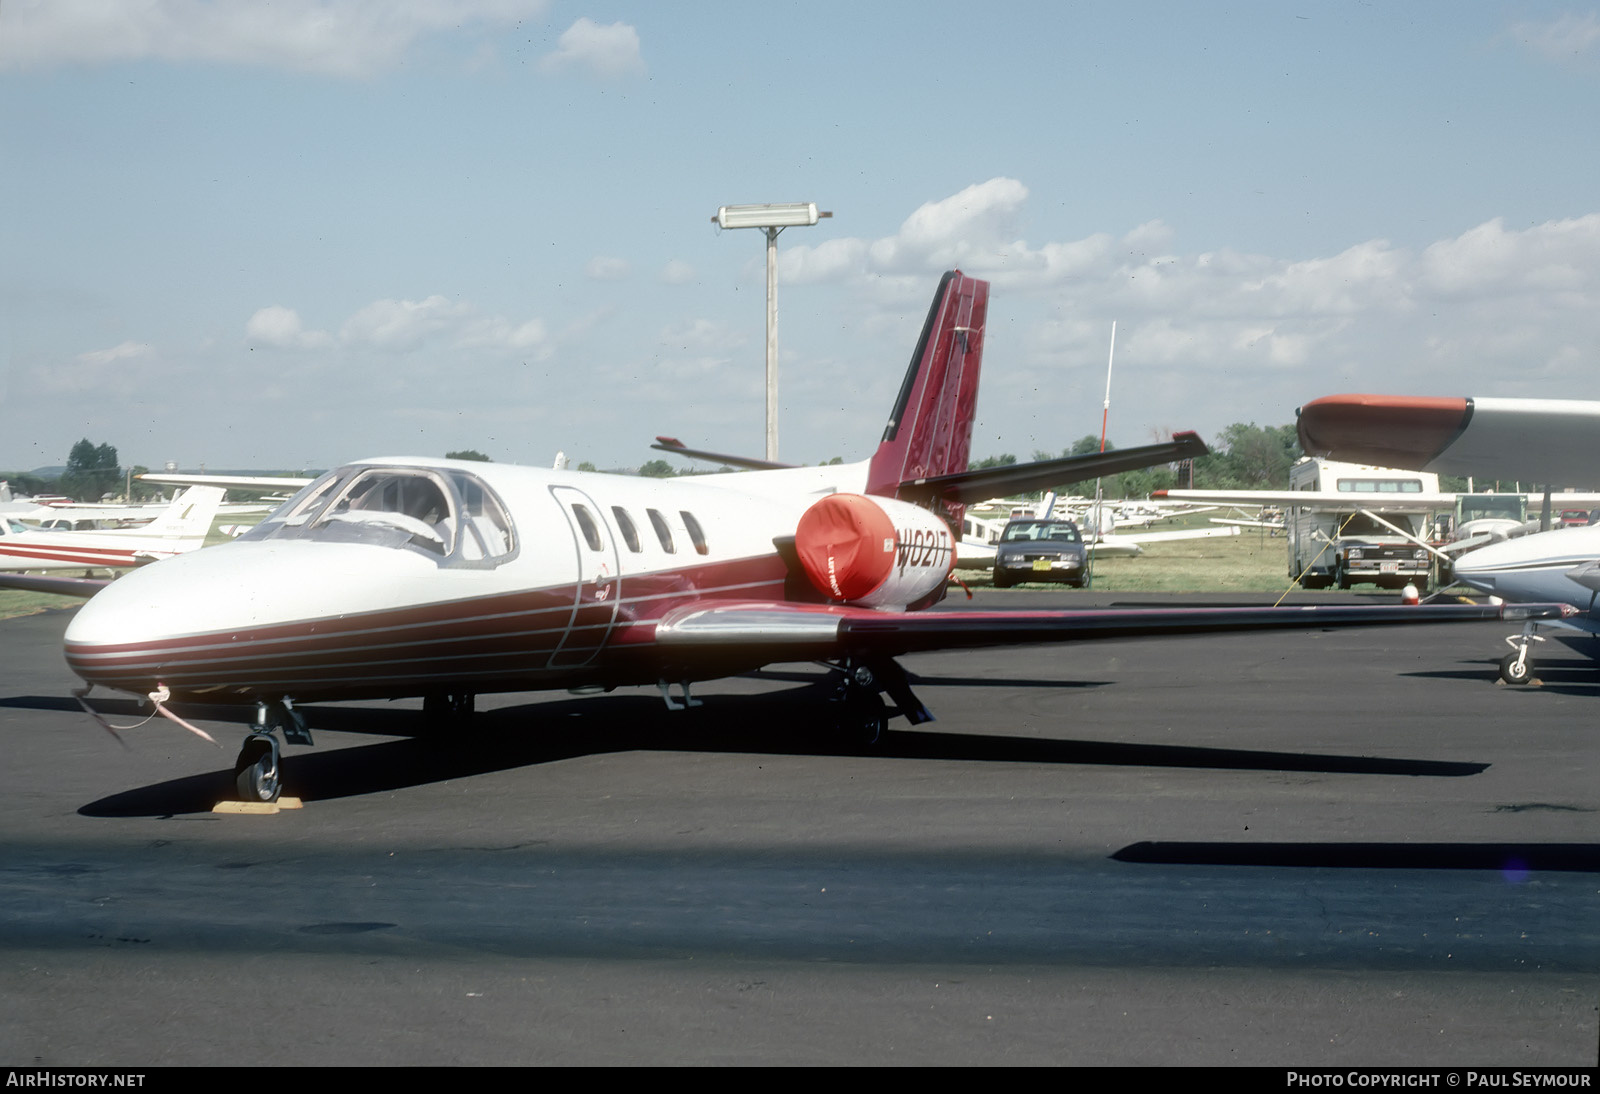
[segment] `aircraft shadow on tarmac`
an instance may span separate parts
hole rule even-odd
[[[762,695],[722,695],[689,712],[668,712],[657,697],[640,695],[558,700],[485,710],[451,727],[429,726],[419,710],[374,707],[302,706],[314,731],[380,735],[391,739],[341,748],[288,752],[283,763],[284,792],[312,802],[393,790],[586,756],[636,751],[702,752],[1021,763],[1199,768],[1448,777],[1479,775],[1488,764],[945,732],[922,728],[891,729],[875,744],[856,743],[827,728],[828,714],[815,687]],[[217,801],[232,795],[232,767],[130,790],[84,805],[79,813],[99,817],[162,816],[209,811]],[[238,720],[239,708],[189,707],[183,713],[203,718],[210,708]],[[30,705],[26,699],[12,699],[0,705]]]
[[[1548,690],[1567,695],[1600,697],[1600,668],[1590,658],[1539,658],[1536,651],[1534,658],[1534,677],[1538,684],[1514,689],[1530,691]],[[1411,678],[1453,680],[1492,686],[1498,685],[1498,661],[1462,661],[1463,668],[1405,672],[1397,675]]]
[[[1126,846],[1110,856],[1118,862],[1194,866],[1246,866],[1396,869],[1495,870],[1515,879],[1534,871],[1600,872],[1600,845],[1580,843],[1383,843],[1335,842],[1271,843],[1148,841]]]

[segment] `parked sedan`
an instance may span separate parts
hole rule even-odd
[[[1087,552],[1077,525],[1070,521],[1019,517],[1008,522],[996,546],[993,581],[996,587],[1004,588],[1018,582],[1066,582],[1081,588],[1085,582]]]

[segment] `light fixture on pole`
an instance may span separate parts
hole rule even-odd
[[[813,226],[822,218],[832,218],[831,211],[819,211],[815,203],[771,203],[762,204],[721,206],[712,220],[724,229],[757,228],[764,230],[767,239],[766,260],[767,299],[766,398],[766,459],[777,461],[777,322],[776,299],[776,237],[786,227]]]

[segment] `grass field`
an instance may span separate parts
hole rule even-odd
[[[1285,540],[1268,536],[1265,531],[1248,531],[1238,536],[1147,544],[1141,556],[1130,558],[1106,558],[1093,561],[1092,588],[1105,591],[1174,592],[1280,592],[1289,586]],[[960,575],[969,585],[992,584],[989,572],[961,571]],[[1037,590],[1052,587],[1045,584],[1026,584],[1019,587]]]

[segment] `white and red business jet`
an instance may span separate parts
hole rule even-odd
[[[241,539],[134,573],[105,587],[78,613],[65,634],[65,658],[84,681],[150,697],[160,712],[175,699],[255,703],[258,717],[235,766],[237,788],[246,800],[272,801],[281,786],[277,729],[296,744],[310,741],[295,705],[310,700],[419,696],[438,715],[470,709],[475,692],[657,685],[671,708],[673,683],[688,704],[690,682],[738,674],[775,662],[822,661],[835,667],[838,690],[828,720],[872,740],[890,715],[882,694],[913,724],[932,719],[893,658],[913,651],[1263,628],[1295,628],[1499,617],[1498,610],[1468,606],[928,612],[944,595],[952,565],[952,533],[967,502],[1179,459],[1205,451],[1193,434],[1139,449],[968,472],[989,285],[953,271],[943,277],[876,454],[860,464],[743,472],[670,480],[433,459],[372,459],[347,465],[317,479]]]
[[[1300,408],[1298,429],[1306,453],[1439,473],[1514,478],[1553,486],[1594,485],[1600,473],[1600,401],[1494,398],[1446,398],[1350,394],[1319,398]],[[1600,525],[1556,529],[1493,543],[1461,556],[1454,566],[1456,580],[1509,602],[1569,603],[1578,612],[1559,620],[1529,621],[1522,632],[1505,639],[1513,650],[1501,660],[1501,679],[1519,685],[1532,679],[1531,642],[1540,641],[1538,626],[1578,639],[1590,656],[1600,656],[1593,637],[1600,634]]]

